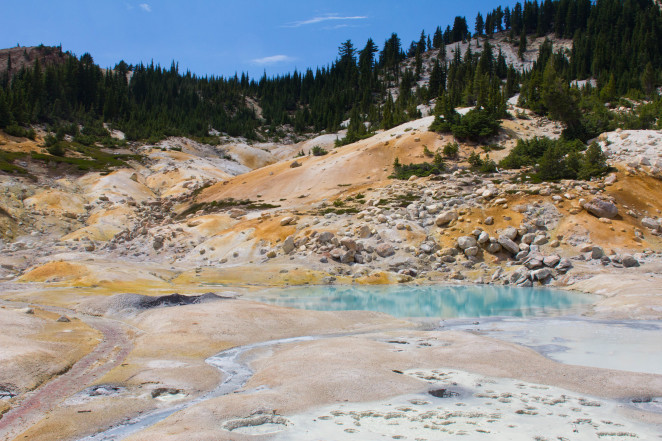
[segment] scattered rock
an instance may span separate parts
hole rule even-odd
[[[543,260],[543,264],[548,267],[552,268],[558,265],[560,261],[561,260],[559,256],[555,255],[550,255],[552,256],[545,256]]]
[[[458,213],[454,210],[443,211],[435,220],[435,224],[439,227],[442,227],[447,225],[453,221],[457,220],[459,216],[458,217]]]
[[[542,268],[531,272],[531,278],[538,281],[543,282],[547,280],[552,277],[553,274],[551,269],[547,268]]]
[[[637,259],[630,255],[623,255],[621,261],[622,265],[627,268],[635,267],[639,267],[640,265],[639,261]]]
[[[394,249],[391,245],[384,243],[383,243],[376,246],[375,251],[380,257],[384,258],[389,257],[395,254],[395,250]]]
[[[156,236],[154,239],[153,244],[153,249],[157,251],[163,248],[164,238],[160,236]]]
[[[502,236],[503,236],[513,241],[517,238],[518,234],[518,230],[513,227],[509,227],[504,230],[503,229]]]
[[[280,225],[282,226],[286,226],[294,223],[295,221],[296,220],[292,217],[289,217],[289,216],[282,219],[281,218]]]
[[[362,225],[359,230],[358,233],[358,237],[362,239],[366,239],[370,237],[372,235],[371,230],[367,225]]]
[[[349,250],[352,251],[356,252],[358,250],[358,246],[356,242],[353,239],[345,237],[340,240],[340,244]]]
[[[321,244],[325,244],[329,242],[334,238],[334,234],[331,232],[323,232],[319,234],[317,241]]]
[[[472,247],[476,247],[477,243],[476,239],[474,237],[470,236],[462,236],[457,239],[457,243],[460,249],[465,250]]]
[[[502,234],[502,235],[499,236],[498,241],[499,245],[504,249],[512,254],[517,254],[520,250],[518,245],[512,240],[509,237]]]
[[[285,240],[282,245],[283,252],[287,254],[291,253],[295,249],[295,245],[294,241],[293,236],[288,236]]]
[[[474,246],[464,249],[464,254],[468,257],[476,257],[479,251],[478,247]]]
[[[618,214],[618,209],[614,203],[598,198],[594,198],[589,202],[584,203],[584,209],[591,214],[599,218],[614,219]]]
[[[641,222],[643,226],[652,230],[656,230],[660,228],[660,223],[658,220],[651,218],[647,217],[642,219]]]
[[[556,267],[556,270],[560,273],[564,274],[570,270],[573,266],[570,260],[566,258],[562,258]]]
[[[486,246],[486,251],[491,254],[495,254],[499,253],[502,249],[502,246],[497,242],[491,242]]]
[[[591,259],[595,260],[599,260],[600,259],[605,255],[604,250],[600,247],[598,246],[594,246],[591,252]]]

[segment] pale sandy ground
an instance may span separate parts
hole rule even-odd
[[[223,430],[225,423],[246,419],[254,425],[256,412],[280,415],[288,421],[281,439],[375,439],[382,434],[403,436],[407,439],[436,439],[430,425],[458,434],[471,430],[472,437],[486,435],[475,429],[490,431],[492,438],[544,435],[551,426],[561,436],[572,435],[567,439],[588,439],[586,433],[635,433],[642,439],[659,429],[660,417],[624,404],[631,397],[662,397],[662,375],[577,366],[555,362],[524,346],[464,331],[421,331],[417,325],[370,312],[319,312],[287,309],[240,300],[223,300],[208,304],[155,309],[140,313],[116,311],[111,317],[127,323],[136,330],[134,348],[121,365],[93,383],[112,389],[109,395],[84,393],[67,399],[44,420],[25,433],[31,440],[74,439],[141,412],[187,402],[213,388],[221,379],[220,372],[203,361],[226,348],[275,339],[306,335],[323,337],[313,341],[279,345],[255,350],[246,355],[255,374],[240,392],[204,401],[182,410],[154,426],[126,438],[134,440],[169,439],[231,440],[254,439],[254,431],[285,428],[280,424],[250,427],[235,431]],[[65,288],[31,294],[41,302],[56,304],[88,299],[76,309],[97,314],[108,308],[107,297],[95,295],[93,289],[70,294]],[[450,384],[464,393],[460,400],[437,399],[424,395],[433,383]],[[422,369],[452,376],[441,380],[420,380]],[[603,317],[620,316],[620,306],[602,308]],[[175,391],[159,399],[151,394],[160,387]],[[617,290],[608,293],[613,300],[626,296]],[[408,400],[427,401],[432,404],[407,404]],[[580,436],[570,431],[579,423]],[[422,419],[423,410],[433,413]],[[344,414],[360,411],[359,417]],[[415,410],[396,410],[404,406]]]
[[[655,428],[631,421],[619,414],[619,406],[613,402],[587,397],[559,388],[508,379],[488,377],[461,371],[440,369],[407,371],[406,374],[425,381],[432,387],[458,393],[459,397],[437,398],[427,394],[408,395],[378,403],[344,404],[329,406],[288,418],[289,425],[274,425],[281,432],[273,439],[292,440],[320,440],[329,439],[342,440],[387,438],[424,440],[443,439],[462,439],[473,440],[496,439],[522,440],[541,439],[600,439],[638,438],[655,439],[659,435]]]
[[[417,439],[427,432],[428,439],[436,439],[433,430],[444,428],[444,420],[457,425],[449,429],[453,432],[481,429],[493,434],[488,439],[515,436],[531,438],[548,433],[546,429],[553,426],[560,436],[573,433],[573,421],[582,418],[588,429],[569,439],[585,439],[586,433],[611,432],[609,420],[622,425],[616,431],[635,433],[643,439],[660,430],[649,423],[660,420],[657,415],[638,412],[636,422],[629,420],[633,415],[627,410],[616,412],[617,404],[611,399],[662,393],[662,376],[624,372],[557,364],[524,347],[465,333],[447,332],[396,332],[363,337],[353,337],[292,344],[264,359],[252,362],[256,373],[240,395],[226,396],[196,405],[129,439],[148,440],[157,436],[169,440],[184,439],[186,427],[221,427],[243,417],[249,421],[260,413],[276,413],[290,422],[280,439],[377,439],[379,435],[399,435],[406,439]],[[408,399],[424,400],[422,393],[431,388],[429,376],[417,372],[434,368],[439,374],[458,369],[462,371],[434,380],[463,393],[464,406],[448,405],[446,400],[432,400],[438,405],[445,404],[437,416],[417,417],[415,410],[401,410],[399,415],[391,414]],[[270,428],[260,425],[237,431],[195,429],[197,439],[253,439],[240,433],[255,433]],[[351,411],[365,412],[358,418],[341,414]],[[500,398],[508,398],[503,405],[496,402]],[[357,430],[345,433],[344,428]]]

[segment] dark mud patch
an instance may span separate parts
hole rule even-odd
[[[140,298],[136,299],[136,309],[148,309],[160,307],[170,307],[206,303],[231,298],[229,297],[220,296],[210,292],[199,296],[188,296],[175,293],[173,294],[155,297],[145,296],[140,295]]]
[[[215,302],[216,301],[227,300],[236,298],[235,296],[225,295],[220,295],[211,292],[200,295],[182,295],[177,293],[160,296],[152,296],[129,293],[119,294],[103,299],[92,299],[79,305],[79,309],[83,312],[94,315],[122,315],[133,314],[156,308],[182,306]]]
[[[152,398],[162,401],[168,401],[182,399],[188,395],[181,390],[174,388],[159,388],[152,390],[151,394]]]
[[[429,390],[428,393],[429,394],[434,397],[439,398],[449,398],[458,397],[461,395],[460,392],[455,391],[447,388],[441,388],[437,389]]]

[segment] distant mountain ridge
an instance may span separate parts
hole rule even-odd
[[[18,46],[12,48],[0,49],[0,75],[5,74],[10,68],[10,76],[20,71],[25,68],[31,68],[37,59],[44,66],[63,63],[68,57],[73,56],[68,52],[63,52],[61,46],[56,47],[40,45],[28,47]]]

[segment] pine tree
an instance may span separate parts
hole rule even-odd
[[[526,34],[523,30],[520,35],[520,38],[518,52],[518,56],[520,60],[524,61],[524,56],[527,50],[527,38]]]
[[[656,81],[654,69],[652,64],[649,60],[641,76],[641,81],[643,90],[647,97],[651,97],[655,91]]]
[[[13,123],[13,117],[12,115],[4,93],[0,89],[0,128],[5,128]]]
[[[476,16],[475,27],[476,35],[477,37],[483,35],[485,24],[483,17],[481,13],[478,13],[477,18]]]
[[[444,43],[443,38],[443,34],[441,29],[442,28],[438,26],[435,31],[432,42],[433,48],[437,49],[440,48],[443,43]]]
[[[394,104],[393,99],[391,94],[389,93],[386,101],[384,106],[382,122],[382,128],[387,130],[395,126],[394,111]]]

